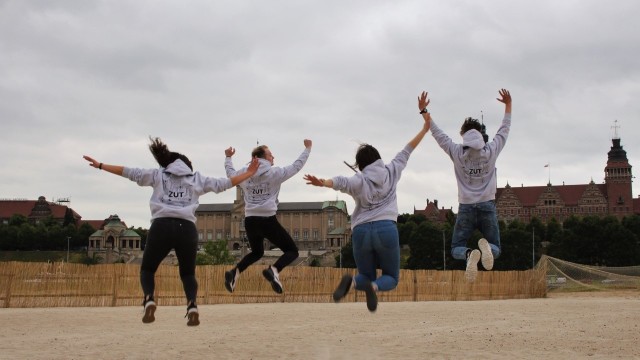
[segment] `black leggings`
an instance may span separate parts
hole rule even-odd
[[[265,217],[251,216],[245,218],[245,227],[252,252],[248,254],[237,264],[237,269],[241,272],[263,257],[264,253],[263,239],[266,239],[281,249],[285,253],[272,265],[280,272],[285,267],[295,260],[299,256],[298,249],[290,235],[287,232],[279,223],[275,215],[270,217]]]
[[[155,273],[163,259],[167,256],[171,249],[175,249],[176,256],[179,263],[179,271],[185,293],[188,303],[195,302],[197,294],[198,284],[195,276],[195,272],[198,238],[195,224],[191,221],[177,218],[159,218],[154,219],[149,230],[140,271],[140,280],[145,297],[154,294],[155,286]]]

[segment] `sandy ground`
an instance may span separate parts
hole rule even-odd
[[[187,328],[184,307],[158,307],[155,324],[142,324],[142,307],[0,309],[0,359],[342,359],[640,359],[640,292],[618,293],[595,293],[551,294],[544,299],[484,301],[380,303],[377,313],[369,314],[364,303],[319,304],[287,303],[200,306],[201,326]]]

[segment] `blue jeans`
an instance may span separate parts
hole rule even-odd
[[[454,259],[466,260],[466,254],[468,249],[467,242],[474,230],[478,229],[489,243],[494,258],[497,259],[500,255],[501,251],[500,242],[500,235],[494,200],[473,204],[459,204],[459,209],[454,229],[451,248],[452,248],[451,254]]]
[[[392,290],[398,285],[400,266],[400,257],[399,236],[396,222],[389,220],[381,220],[357,225],[353,230],[352,238],[354,258],[357,266],[358,273],[355,277],[355,288],[359,290],[364,290],[364,285],[367,280],[376,284],[379,291],[387,291]],[[382,275],[376,279],[376,270],[378,266],[382,271]]]

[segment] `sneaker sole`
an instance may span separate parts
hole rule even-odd
[[[334,292],[333,294],[333,298],[334,302],[338,302],[347,295],[351,286],[352,282],[352,277],[349,275],[344,275],[341,280],[338,286]]]
[[[156,310],[156,305],[150,305],[145,308],[145,312],[143,317],[142,320],[143,323],[151,323],[155,321],[155,317],[154,314]]]
[[[478,262],[480,259],[481,255],[479,250],[473,250],[469,256],[465,272],[465,277],[468,282],[474,282],[477,276],[478,269],[477,268]]]
[[[484,269],[488,270],[492,270],[494,263],[494,258],[492,253],[491,248],[487,240],[483,238],[478,241],[478,245],[481,252],[481,262]]]
[[[283,290],[281,286],[276,282],[274,277],[271,272],[266,269],[262,271],[262,273],[266,280],[270,282],[272,288],[276,293],[281,294],[283,293]]]
[[[193,312],[188,315],[188,320],[187,325],[190,326],[197,326],[200,324],[199,317],[199,313],[197,312]]]
[[[225,271],[225,288],[226,288],[228,292],[233,293],[234,289],[235,288],[231,286],[232,281],[233,281],[235,276],[234,275],[231,271],[227,271],[226,273]]]
[[[373,313],[377,310],[378,301],[376,293],[373,288],[371,283],[370,283],[366,285],[365,290],[367,306],[368,310]]]

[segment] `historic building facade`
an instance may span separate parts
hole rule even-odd
[[[277,216],[278,220],[291,236],[300,250],[323,250],[336,249],[347,243],[351,236],[349,218],[345,201],[336,200],[337,201],[311,202],[281,202],[278,206]],[[241,188],[236,186],[236,198],[232,204],[200,204],[196,212],[199,241],[200,248],[208,241],[226,240],[230,250],[239,250],[248,245],[244,223],[244,202]],[[274,245],[265,240],[265,250]]]
[[[452,209],[438,208],[438,200],[431,201],[427,198],[427,205],[424,210],[418,210],[414,208],[413,215],[422,215],[430,221],[437,224],[442,224],[446,223],[450,219],[454,219],[455,215]]]
[[[29,222],[35,225],[46,219],[51,219],[57,222],[61,225],[72,224],[77,226],[81,218],[81,216],[68,206],[61,204],[69,200],[63,199],[58,202],[48,202],[44,196],[40,196],[37,200],[24,200],[20,199],[0,200],[0,223],[8,224],[11,217],[17,214],[25,216]]]
[[[620,143],[620,139],[616,135],[612,140],[612,145],[608,155],[608,160],[604,170],[605,174],[604,183],[596,184],[593,180],[587,184],[573,185],[553,185],[549,183],[545,186],[521,187],[512,187],[508,184],[503,188],[498,188],[496,195],[496,206],[499,219],[508,222],[516,220],[528,222],[535,217],[546,223],[553,218],[561,222],[573,215],[578,216],[606,216],[611,215],[621,219],[626,216],[640,213],[640,197],[634,199],[632,195],[632,168],[628,161],[627,156]]]
[[[95,254],[99,255],[103,259],[105,263],[111,263],[120,259],[127,260],[141,256],[142,252],[142,241],[140,235],[133,230],[127,228],[117,215],[111,215],[106,221],[102,229],[98,230],[89,236],[88,252],[88,256],[91,257]]]

